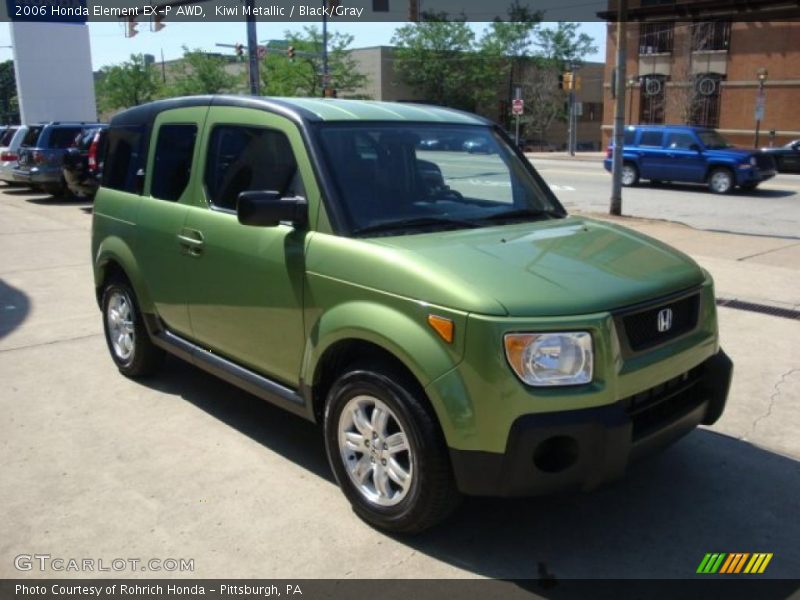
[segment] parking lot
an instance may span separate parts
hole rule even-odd
[[[0,193],[0,453],[3,484],[0,488],[0,577],[88,576],[84,573],[17,571],[14,556],[39,553],[66,558],[194,559],[193,572],[165,572],[157,576],[226,577],[438,578],[453,577],[537,578],[679,578],[692,576],[705,552],[774,552],[766,577],[796,577],[800,569],[800,435],[800,344],[800,320],[720,307],[721,342],[736,364],[727,413],[715,426],[698,430],[668,450],[631,468],[624,480],[590,493],[521,500],[471,499],[445,524],[417,537],[391,537],[369,528],[355,517],[332,479],[318,427],[270,406],[176,359],[168,359],[160,377],[137,383],[119,375],[107,353],[92,283],[89,250],[92,205],[4,187]],[[716,275],[718,295],[800,308],[800,242],[796,230],[737,237],[666,228],[658,223],[631,221],[631,225],[679,245]],[[678,191],[673,196],[683,207],[695,202],[701,214],[710,194]],[[152,574],[127,570],[104,575],[131,577]],[[594,184],[604,201],[608,186]]]

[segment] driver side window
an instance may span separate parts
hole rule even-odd
[[[207,197],[212,206],[228,210],[236,210],[236,204],[239,194],[244,191],[273,191],[285,196],[305,195],[289,139],[282,132],[263,128],[238,125],[218,125],[213,128],[209,141],[204,180]]]

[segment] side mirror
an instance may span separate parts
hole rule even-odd
[[[307,221],[307,204],[305,198],[295,197],[281,197],[278,192],[270,191],[246,191],[239,194],[237,200],[237,215],[239,222],[245,225],[267,227],[273,227],[278,225],[282,222],[290,222],[296,226],[304,225]]]
[[[690,143],[689,149],[697,152],[701,152],[701,147],[696,143],[692,143],[691,145]]]

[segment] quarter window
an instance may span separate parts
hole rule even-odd
[[[213,206],[234,211],[239,194],[244,191],[272,191],[284,196],[303,195],[302,184],[298,175],[297,165],[288,138],[281,132],[263,128],[233,125],[219,125],[213,128],[209,143],[204,181],[208,199]]]
[[[164,125],[159,129],[154,162],[151,187],[151,195],[156,198],[171,201],[176,201],[181,197],[189,182],[195,143],[197,134],[197,126],[193,124],[177,124],[175,125]]]
[[[141,183],[142,179],[138,174],[144,167],[143,130],[141,126],[118,126],[109,128],[106,159],[104,166],[102,186],[135,194],[141,194]]]

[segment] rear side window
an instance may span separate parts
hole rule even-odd
[[[660,131],[643,131],[640,138],[639,145],[642,146],[661,147],[662,145],[663,133]]]
[[[692,135],[687,133],[670,133],[667,138],[667,147],[671,149],[689,149],[692,145],[697,143]]]
[[[0,138],[0,146],[5,147],[10,145],[11,141],[18,129],[19,128],[8,128],[3,134]]]
[[[29,128],[21,144],[23,146],[31,147],[36,146],[40,135],[42,131],[43,127],[39,126],[34,126]]]
[[[303,194],[292,149],[287,137],[281,132],[255,127],[222,125],[214,127],[209,143],[204,181],[209,201],[216,207],[235,210],[238,196],[242,191],[273,191],[285,196]]]
[[[144,143],[144,129],[140,126],[125,126],[121,127],[111,127],[108,131],[107,151],[105,154],[102,186],[135,194],[141,194],[141,177],[136,176],[139,171],[143,174],[145,152]]]
[[[197,131],[197,126],[193,124],[175,124],[173,125],[163,125],[159,130],[156,147],[151,187],[151,196],[162,200],[175,201],[179,199],[189,182]]]
[[[51,129],[47,146],[54,149],[64,149],[74,145],[77,136],[81,133],[82,129],[78,127],[57,127]]]

